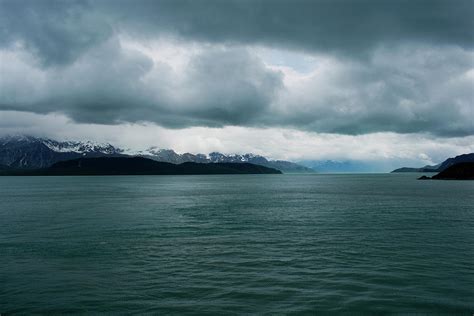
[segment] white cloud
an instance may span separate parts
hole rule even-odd
[[[380,46],[365,60],[351,60],[328,55],[283,50],[258,46],[250,47],[192,42],[184,43],[172,37],[163,37],[153,41],[142,41],[125,36],[117,36],[91,48],[70,64],[56,67],[43,67],[21,45],[9,50],[0,50],[3,75],[0,80],[0,109],[29,111],[37,113],[63,113],[79,122],[110,124],[147,121],[168,127],[185,127],[200,126],[217,127],[231,125],[258,127],[289,128],[323,133],[356,134],[383,132],[414,133],[429,133],[446,136],[466,136],[474,134],[473,110],[474,90],[474,52],[453,46],[405,45]]]
[[[63,140],[68,139],[84,139],[111,143],[125,148],[142,149],[152,146],[163,148],[172,148],[178,152],[207,153],[214,151],[226,153],[256,153],[275,159],[282,159],[294,161],[305,160],[353,160],[385,163],[387,170],[406,165],[417,166],[441,162],[448,157],[474,151],[474,136],[464,137],[439,138],[424,134],[374,133],[356,136],[352,135],[325,134],[278,128],[251,128],[232,126],[221,128],[197,127],[178,129],[168,129],[152,124],[130,124],[112,125],[80,124],[72,122],[64,115],[42,115],[10,111],[0,114],[0,134],[13,134],[17,133],[37,135]]]

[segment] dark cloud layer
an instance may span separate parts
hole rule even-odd
[[[242,125],[247,126],[280,126],[320,132],[355,134],[383,131],[392,131],[401,133],[424,132],[445,136],[474,134],[473,112],[474,54],[474,1],[420,1],[330,0],[318,1],[248,0],[158,1],[154,0],[80,1],[26,1],[0,0],[0,109],[42,113],[62,112],[78,122],[113,124],[124,122],[150,121],[169,127]],[[316,66],[296,79],[287,79],[288,74],[277,67],[272,67],[252,49],[252,45],[270,47],[275,50],[290,50],[311,55],[316,59]],[[155,60],[144,52],[124,45],[124,39],[146,44],[162,38],[172,38],[174,45],[198,45],[201,49],[190,53],[185,66],[176,71],[167,60]]]
[[[351,56],[367,53],[381,42],[411,41],[458,45],[469,48],[473,47],[474,4],[472,0],[449,1],[445,0],[360,0],[356,1],[344,0],[293,0],[204,0],[200,1],[184,0],[140,0],[54,1],[50,0],[36,1],[1,0],[2,39],[9,42],[21,40],[39,54],[46,63],[62,63],[70,61],[86,49],[107,37],[115,30],[143,37],[155,37],[161,33],[172,33],[191,39],[215,42],[240,43],[260,43],[316,51],[329,51]]]
[[[16,43],[20,43],[37,55],[45,65],[65,64],[72,62],[88,49],[106,40],[112,33],[112,27],[104,21],[101,13],[92,11],[91,5],[84,1],[27,1],[1,0],[0,5],[0,45],[5,47]]]
[[[118,25],[139,35],[147,34],[153,36],[162,29],[193,39],[217,42],[262,43],[313,51],[330,51],[352,56],[366,52],[381,42],[419,41],[440,44],[452,44],[468,47],[473,47],[474,4],[472,0],[443,1],[437,0],[357,0],[293,0],[249,0],[159,1],[149,0],[138,2],[119,0],[120,5],[109,6],[111,2],[101,2],[101,7],[118,17]]]
[[[78,122],[88,122],[104,124],[114,124],[123,122],[152,121],[168,127],[205,126],[215,126],[249,124],[254,120],[259,121],[277,92],[282,86],[281,74],[266,68],[262,62],[244,49],[209,49],[202,53],[196,54],[188,63],[184,74],[175,73],[166,62],[154,65],[150,58],[137,51],[122,48],[117,39],[111,39],[91,49],[68,67],[48,67],[35,75],[35,70],[30,64],[24,65],[21,60],[8,56],[4,57],[5,64],[3,68],[4,80],[0,80],[3,93],[0,104],[0,109],[9,110],[17,110],[40,113],[63,112]],[[23,76],[18,76],[19,72],[30,73],[31,79],[25,81]]]
[[[457,48],[434,49],[424,46],[410,46],[402,48],[389,47],[376,50],[368,61],[363,63],[334,62],[318,69],[303,80],[299,81],[297,87],[277,101],[278,106],[273,109],[273,119],[279,120],[280,124],[284,123],[309,130],[348,134],[361,134],[370,132],[389,131],[404,133],[428,132],[438,135],[450,136],[474,134],[474,53]]]

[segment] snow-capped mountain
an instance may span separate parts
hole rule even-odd
[[[101,144],[99,143],[88,141],[84,142],[72,141],[60,142],[53,140],[49,139],[45,139],[42,143],[55,152],[72,152],[81,153],[81,154],[94,152],[98,153],[111,154],[120,154],[123,150],[115,147],[110,144],[106,143]]]
[[[7,136],[0,139],[0,165],[11,168],[45,168],[59,161],[74,159],[81,157],[122,156],[138,156],[152,159],[158,161],[180,164],[185,162],[208,163],[228,162],[239,163],[246,162],[276,169],[286,172],[313,172],[312,169],[288,161],[270,160],[262,156],[251,154],[238,155],[240,154],[227,155],[217,152],[213,152],[207,155],[201,154],[193,154],[189,153],[179,154],[170,149],[160,149],[156,147],[151,147],[145,150],[137,151],[126,150],[119,148],[107,143],[100,144],[89,141],[58,141],[50,139],[27,136]]]
[[[209,163],[210,162],[206,155],[200,154],[193,154],[189,153],[179,154],[174,151],[170,149],[160,149],[156,147],[151,147],[147,149],[140,151],[127,151],[127,154],[135,156],[138,156],[152,159],[157,161],[168,162],[176,164],[187,162]]]
[[[109,144],[101,144],[88,141],[84,142],[74,141],[70,141],[60,142],[55,140],[21,135],[23,136],[8,136],[0,138],[0,165],[16,168],[42,168],[50,166],[55,162],[83,157],[95,157],[107,155],[119,156],[122,155],[122,150]]]
[[[263,166],[277,169],[283,172],[300,172],[314,172],[311,168],[305,167],[288,161],[276,160],[270,160],[262,156],[249,153],[241,155],[239,154],[232,154],[228,155],[217,152],[212,152],[207,155],[201,154],[193,154],[189,153],[179,154],[170,149],[157,149],[156,147],[152,147],[143,151],[135,152],[134,155],[145,157],[158,161],[169,162],[178,164],[186,162],[209,163],[242,163],[246,162]]]

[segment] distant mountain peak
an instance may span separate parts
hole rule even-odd
[[[42,142],[48,147],[52,150],[56,152],[74,152],[79,153],[100,152],[106,154],[115,154],[122,153],[123,150],[115,147],[108,143],[99,143],[91,141],[67,141],[61,142],[49,139],[43,139]]]
[[[225,154],[217,152],[212,152],[208,154],[195,154],[189,153],[179,154],[171,149],[164,149],[153,146],[143,150],[125,150],[114,146],[108,143],[99,143],[91,141],[59,141],[47,138],[20,135],[0,137],[0,164],[8,167],[21,168],[42,168],[47,167],[59,161],[75,159],[82,157],[121,156],[135,156],[148,158],[157,161],[178,164],[187,162],[204,163],[250,163],[280,170],[284,172],[314,172],[311,168],[305,167],[288,161],[274,160],[270,160],[262,156],[251,153],[241,154]]]
[[[118,153],[124,151],[115,147],[109,143],[102,143],[86,140],[88,141],[59,141],[48,138],[31,136],[27,135],[8,135],[0,138],[0,145],[7,145],[8,143],[25,144],[30,144],[34,143],[38,144],[42,144],[46,146],[52,150],[56,152],[75,152],[79,153],[90,152],[102,152],[107,154]]]
[[[89,141],[57,141],[52,139],[25,135],[9,135],[0,138],[0,164],[15,168],[42,168],[50,166],[55,162],[82,157],[90,157],[122,155],[123,150],[115,147],[107,143],[100,143]]]

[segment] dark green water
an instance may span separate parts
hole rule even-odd
[[[50,177],[0,177],[0,313],[114,313],[235,314],[258,313],[278,314],[324,312],[367,313],[406,313],[471,315],[474,310],[474,181],[417,181],[414,174],[380,174],[376,175],[262,175],[184,176]]]

